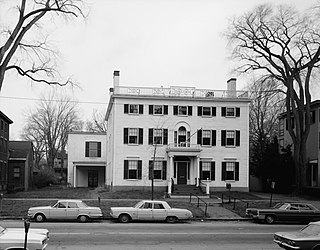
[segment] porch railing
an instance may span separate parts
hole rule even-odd
[[[198,207],[203,204],[205,206],[204,213],[206,217],[207,215],[207,211],[208,203],[207,203],[202,199],[198,196],[192,193],[190,193],[190,196],[189,203],[192,203],[192,196],[194,196],[197,200],[197,207]]]

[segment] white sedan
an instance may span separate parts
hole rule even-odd
[[[24,249],[25,233],[25,229],[23,228],[7,228],[0,226],[0,249]],[[49,233],[47,229],[29,229],[27,236],[27,249],[30,250],[43,250],[47,248],[49,237]]]
[[[132,207],[111,207],[110,215],[114,218],[118,219],[121,223],[126,223],[132,220],[149,220],[166,221],[169,223],[173,223],[179,220],[185,220],[189,219],[193,217],[192,212],[186,209],[171,208],[168,203],[164,201],[148,200],[142,200]]]
[[[98,207],[91,207],[87,205],[87,204],[80,200],[74,200],[60,200],[51,206],[32,207],[28,209],[28,218],[33,219],[38,222],[42,222],[45,220],[77,220],[81,222],[85,222],[91,219],[102,219],[103,215],[101,209]]]

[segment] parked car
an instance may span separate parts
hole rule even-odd
[[[298,231],[284,232],[279,232],[275,233],[274,238],[274,242],[276,243],[282,248],[290,250],[290,249],[301,250],[320,250],[320,221],[316,222],[312,222]]]
[[[278,203],[272,208],[267,209],[251,208],[246,208],[246,216],[255,219],[253,220],[264,221],[270,225],[276,221],[295,221],[308,222],[313,221],[320,220],[320,211],[311,204],[301,203]]]
[[[23,228],[6,228],[2,226],[0,226],[0,249],[24,249],[25,233],[25,229]],[[49,231],[46,229],[29,229],[27,237],[27,249],[30,250],[45,250],[48,244],[49,238]]]
[[[101,209],[98,207],[91,207],[89,206],[81,200],[60,200],[51,206],[32,207],[28,209],[28,218],[32,219],[38,222],[42,222],[46,220],[77,220],[81,222],[85,222],[91,219],[102,219],[103,215]]]
[[[179,220],[184,220],[189,219],[193,217],[192,212],[186,209],[172,208],[170,206],[167,202],[163,201],[151,200],[142,200],[132,207],[111,207],[111,211],[110,214],[113,218],[118,219],[121,223],[126,223],[132,220],[149,220],[166,221],[169,223],[173,223]]]

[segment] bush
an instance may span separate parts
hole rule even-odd
[[[39,188],[40,188],[48,186],[53,184],[57,184],[58,182],[58,177],[52,168],[46,167],[45,168],[41,168],[39,172],[34,178],[33,185]]]

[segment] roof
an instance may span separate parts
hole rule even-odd
[[[310,106],[311,110],[316,109],[318,107],[320,107],[320,100],[314,100],[316,101],[312,101],[310,104]],[[278,117],[280,118],[282,117],[286,117],[287,113],[286,111],[280,114],[279,115]]]
[[[29,154],[31,149],[32,149],[32,142],[28,141],[9,141],[9,145],[10,157],[8,158],[27,158],[28,154]]]
[[[1,117],[5,120],[10,124],[14,123],[13,122],[10,118],[8,118],[4,113],[0,111],[0,117]]]

